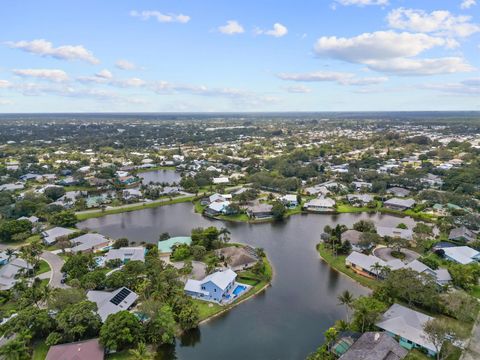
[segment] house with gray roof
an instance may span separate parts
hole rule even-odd
[[[373,255],[367,255],[354,251],[345,259],[346,266],[350,268],[355,272],[361,275],[372,278],[377,278],[382,276],[380,269],[376,269],[377,266],[380,266],[384,268],[389,268],[392,270],[396,270],[400,269],[404,267],[404,263],[398,259],[394,259],[387,262]]]
[[[384,332],[366,332],[337,360],[403,360],[407,355],[409,351],[404,348],[390,336]]]
[[[230,246],[228,247],[222,248],[215,251],[216,255],[220,257],[219,258],[224,260],[228,267],[234,271],[238,271],[243,270],[249,268],[253,266],[258,262],[258,258],[245,248],[243,247]]]
[[[249,206],[246,209],[247,214],[251,217],[256,218],[268,218],[272,216],[272,210],[273,206],[269,204],[260,203],[260,204]]]
[[[413,238],[413,231],[410,229],[404,229],[393,227],[388,227],[376,226],[376,228],[377,234],[383,237],[387,236],[393,238],[402,238],[408,240],[412,240]]]
[[[76,232],[76,231],[62,227],[54,227],[54,228],[47,230],[43,231],[41,234],[43,238],[43,241],[47,246],[55,244],[60,238],[65,238],[72,234]]]
[[[316,198],[318,199],[313,199],[307,202],[304,206],[304,207],[307,211],[316,212],[330,212],[335,211],[335,200],[334,200],[330,198]]]
[[[143,247],[123,247],[118,249],[111,249],[105,254],[104,261],[105,262],[118,259],[125,263],[129,261],[138,261],[145,262],[145,257],[146,249]]]
[[[394,210],[400,211],[404,211],[411,208],[415,205],[415,200],[411,199],[392,198],[384,202],[384,207]]]
[[[363,206],[367,205],[369,202],[374,201],[374,197],[372,195],[366,194],[348,194],[347,197],[348,202],[352,205],[356,205]]]
[[[444,252],[443,256],[448,260],[456,262],[464,265],[476,262],[480,262],[480,252],[474,249],[467,246],[455,246],[449,247],[442,248],[443,252]]]
[[[476,234],[464,226],[463,226],[452,229],[449,234],[449,240],[451,240],[465,243],[468,242],[474,241],[476,238]]]
[[[351,245],[353,250],[360,252],[371,249],[374,245],[375,244],[369,243],[371,244],[363,243],[362,242],[362,232],[353,229],[349,229],[341,234],[341,241],[343,242],[348,240]]]
[[[97,304],[97,312],[103,323],[107,319],[109,315],[114,314],[121,311],[129,310],[133,305],[138,298],[137,294],[126,287],[122,287],[112,292],[102,291],[87,291],[87,299]]]
[[[104,236],[100,234],[92,233],[88,233],[72,239],[71,240],[72,246],[71,251],[74,252],[90,252],[88,251],[94,252],[106,248],[111,242]]]
[[[409,350],[416,348],[422,349],[432,356],[435,356],[437,352],[435,347],[427,338],[424,331],[424,327],[427,322],[433,320],[433,318],[429,316],[398,304],[394,304],[385,312],[380,320],[376,324],[377,327],[385,331],[393,337],[398,337],[400,345]]]
[[[387,189],[386,192],[392,194],[397,197],[406,197],[410,194],[410,190],[404,188],[398,187],[394,187]]]
[[[24,260],[20,258],[16,258],[0,268],[0,290],[9,290],[15,285],[18,280],[18,276],[23,272],[33,271],[33,267]]]

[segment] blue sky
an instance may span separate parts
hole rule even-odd
[[[210,111],[369,111],[408,110],[480,110],[480,1],[470,0],[296,0],[265,0],[219,1],[215,0],[99,1],[23,0],[2,2],[0,16],[0,112],[90,112],[143,111],[147,112]]]

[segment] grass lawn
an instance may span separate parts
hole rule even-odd
[[[49,272],[51,270],[49,265],[46,261],[42,260],[40,260],[38,269],[35,271],[35,275],[39,275],[43,273]]]
[[[35,360],[43,360],[45,359],[48,352],[49,347],[46,345],[44,341],[40,341],[42,342],[39,342],[34,345],[34,349],[32,359]]]
[[[472,288],[468,293],[472,296],[478,298],[476,299],[480,299],[480,285],[477,285],[473,287]]]
[[[164,201],[153,201],[149,203],[140,204],[136,206],[133,206],[115,209],[79,214],[76,215],[78,220],[81,221],[92,218],[96,218],[108,215],[121,213],[134,211],[168,205],[193,201],[195,198],[194,196],[190,196],[191,197],[173,198],[172,200]]]
[[[328,263],[331,267],[345,274],[362,285],[372,289],[375,289],[378,285],[377,280],[372,279],[359,275],[349,268],[346,267],[345,263],[346,255],[339,255],[334,257],[330,250],[325,247],[323,243],[319,243],[317,247],[318,252],[324,261]]]
[[[349,213],[368,212],[373,212],[377,211],[378,208],[357,207],[347,204],[338,204],[336,210],[340,213]]]
[[[129,360],[133,359],[133,356],[129,353],[128,349],[127,351],[118,352],[118,353],[109,354],[105,356],[105,359],[110,360]]]
[[[429,357],[429,356],[422,352],[417,349],[412,349],[405,358],[404,360],[432,360],[436,358]],[[462,352],[461,349],[454,347],[453,352],[445,359],[448,360],[458,360],[460,357]],[[446,346],[452,346],[450,344]]]

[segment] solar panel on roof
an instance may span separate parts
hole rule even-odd
[[[118,306],[131,292],[131,291],[125,288],[123,288],[109,301],[112,303]]]

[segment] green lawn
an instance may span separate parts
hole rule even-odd
[[[37,270],[35,271],[35,275],[39,275],[50,271],[51,270],[49,265],[46,261],[42,260],[40,260],[39,266]]]
[[[323,243],[319,243],[317,247],[318,252],[324,261],[328,263],[331,267],[345,274],[362,285],[372,289],[375,289],[378,285],[377,280],[371,279],[357,274],[351,269],[346,267],[345,262],[346,256],[344,255],[333,256],[330,250],[325,247]]]
[[[110,360],[129,360],[133,359],[133,356],[129,353],[128,349],[127,351],[124,351],[112,354],[106,355],[105,359]]]
[[[469,292],[470,295],[477,298],[478,299],[480,299],[480,285],[477,285],[473,287]]]
[[[40,341],[42,342],[39,342],[34,345],[34,349],[32,359],[35,360],[43,360],[45,359],[48,352],[49,347],[46,345],[44,341]]]
[[[135,211],[149,208],[153,208],[161,206],[170,205],[179,203],[190,202],[195,199],[194,195],[189,197],[186,197],[173,199],[168,201],[162,201],[146,203],[135,206],[125,207],[127,208],[112,209],[103,211],[93,212],[89,213],[77,214],[77,220],[81,221],[92,218],[96,218],[108,215],[121,213]]]

